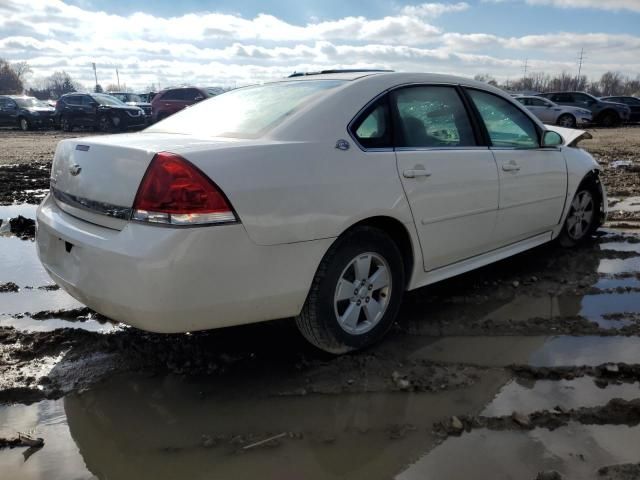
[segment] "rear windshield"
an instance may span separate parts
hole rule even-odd
[[[249,138],[255,138],[278,125],[288,116],[318,96],[345,83],[345,80],[315,80],[307,81],[284,82],[238,89],[211,98],[181,111],[147,129],[147,131],[192,134],[206,136]]]

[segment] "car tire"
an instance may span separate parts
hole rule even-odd
[[[68,117],[66,116],[62,116],[60,120],[60,126],[61,130],[65,132],[69,132],[72,130],[72,126],[70,121]]]
[[[31,129],[31,125],[30,125],[28,120],[24,117],[20,117],[18,122],[19,126],[22,131],[27,131]]]
[[[601,200],[596,188],[592,185],[585,185],[579,187],[573,199],[562,230],[559,237],[559,243],[564,247],[572,247],[587,240],[597,229],[599,225],[600,206]]]
[[[98,117],[97,124],[97,130],[101,132],[105,132],[106,133],[111,131],[113,127],[113,123],[108,115],[100,115],[102,116]]]
[[[566,113],[567,114],[562,114],[557,120],[557,125],[562,127],[569,128],[576,128],[577,123],[576,119],[573,115]]]
[[[618,114],[612,111],[609,111],[602,114],[600,118],[600,122],[602,126],[607,127],[612,127],[617,126],[620,122],[620,118]]]
[[[320,263],[302,311],[296,318],[298,329],[309,342],[328,353],[340,354],[366,347],[380,340],[391,327],[398,313],[405,287],[405,274],[402,256],[396,243],[384,232],[376,228],[361,226],[348,231],[333,244]]]

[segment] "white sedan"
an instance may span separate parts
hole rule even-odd
[[[188,332],[294,316],[303,336],[320,348],[336,354],[363,347],[383,337],[395,320],[404,292],[457,275],[557,239],[570,246],[590,236],[605,218],[606,195],[599,179],[599,166],[587,152],[574,147],[583,132],[559,129],[552,131],[501,90],[468,79],[431,74],[354,72],[335,74],[308,75],[268,84],[237,89],[200,103],[138,133],[63,140],[56,148],[51,175],[51,192],[37,210],[37,243],[40,259],[54,281],[80,301],[110,318],[153,332]]]
[[[557,125],[568,128],[575,128],[579,125],[591,124],[592,120],[592,113],[590,110],[583,108],[557,104],[549,100],[539,96],[516,96],[515,99],[523,105],[544,123]]]

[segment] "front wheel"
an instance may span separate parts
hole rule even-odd
[[[405,273],[401,254],[395,242],[381,230],[370,227],[356,227],[341,238],[331,247],[320,264],[301,314],[296,319],[296,324],[305,338],[320,349],[330,353],[339,354],[369,346],[383,337],[392,326],[399,309],[405,285]]]
[[[72,126],[70,121],[68,117],[66,116],[62,116],[60,120],[60,126],[62,131],[67,132],[71,131]]]
[[[97,127],[100,132],[110,132],[113,126],[112,120],[106,115],[101,115],[98,119]]]
[[[580,187],[573,200],[562,231],[559,238],[560,245],[567,247],[572,247],[584,241],[594,233],[598,226],[598,217],[600,210],[600,199],[592,187]]]
[[[576,120],[574,116],[570,114],[563,114],[558,118],[557,123],[560,126],[567,128],[575,128],[576,126]]]

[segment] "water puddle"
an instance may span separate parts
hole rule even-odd
[[[610,278],[602,277],[593,285],[595,289],[596,288],[604,290],[606,289],[627,288],[640,288],[640,279],[635,277],[617,278]]]
[[[10,205],[0,206],[0,219],[4,221],[14,217],[21,216],[28,218],[35,219],[38,205],[26,204],[12,204]]]
[[[598,273],[603,274],[615,274],[635,272],[640,271],[640,257],[632,257],[625,259],[602,259],[598,268]]]
[[[637,252],[640,256],[640,243],[633,243],[621,241],[622,242],[606,242],[600,243],[600,249],[603,250],[621,251],[626,252]]]
[[[609,209],[613,212],[617,211],[628,212],[640,212],[640,197],[625,197],[619,201],[615,203],[615,205]]]
[[[592,407],[606,404],[610,400],[616,398],[631,400],[640,397],[640,386],[638,382],[632,383],[610,384],[605,388],[598,387],[594,382],[593,378],[587,376],[569,380],[560,380],[556,381],[548,380],[529,381],[525,380],[512,380],[505,385],[491,403],[484,409],[480,415],[485,416],[510,416],[514,410],[526,414],[539,410],[550,410],[558,406],[568,409],[583,407]]]
[[[6,431],[25,431],[35,428],[37,435],[45,439],[45,446],[25,463],[20,449],[0,450],[0,471],[11,480],[50,478],[80,478],[155,479],[202,478],[202,471],[214,478],[389,479],[419,458],[434,445],[430,425],[447,416],[479,411],[498,390],[505,378],[496,375],[485,377],[464,391],[451,391],[434,394],[387,394],[311,395],[295,397],[262,397],[216,387],[215,380],[189,381],[173,376],[146,378],[139,376],[116,377],[80,395],[71,395],[60,401],[39,403],[29,406],[0,406],[0,420]],[[275,436],[279,438],[263,446],[252,444]]]
[[[15,237],[9,237],[7,238],[0,238],[0,273],[0,283],[13,282],[22,287],[27,286],[38,286],[51,284],[52,282],[50,278],[41,265],[37,256],[35,243],[31,241],[25,241]]]
[[[597,470],[604,466],[625,463],[636,463],[638,459],[638,446],[640,442],[640,427],[615,426],[611,425],[597,426],[574,424],[552,431],[540,428],[527,432],[475,430],[459,437],[451,437],[395,479],[401,480],[434,479],[461,480],[478,479],[535,479],[540,471],[555,470],[569,478],[585,480],[598,478]]]
[[[18,330],[29,331],[52,331],[61,328],[76,328],[90,331],[106,333],[114,331],[118,328],[117,324],[109,322],[100,322],[93,319],[81,320],[70,320],[58,318],[49,318],[41,320],[32,318],[26,315],[21,318],[17,318],[4,314],[0,314],[0,327],[12,327]]]
[[[639,363],[640,337],[604,336],[555,336],[551,337],[541,336],[505,336],[503,337],[449,337],[434,339],[431,343],[419,338],[420,346],[416,346],[408,358],[415,359],[424,359],[441,362],[473,364],[484,366],[507,366],[513,364],[527,364],[535,366],[593,366],[608,363]],[[407,349],[410,349],[412,339],[408,339]],[[419,340],[412,340],[417,344]]]

